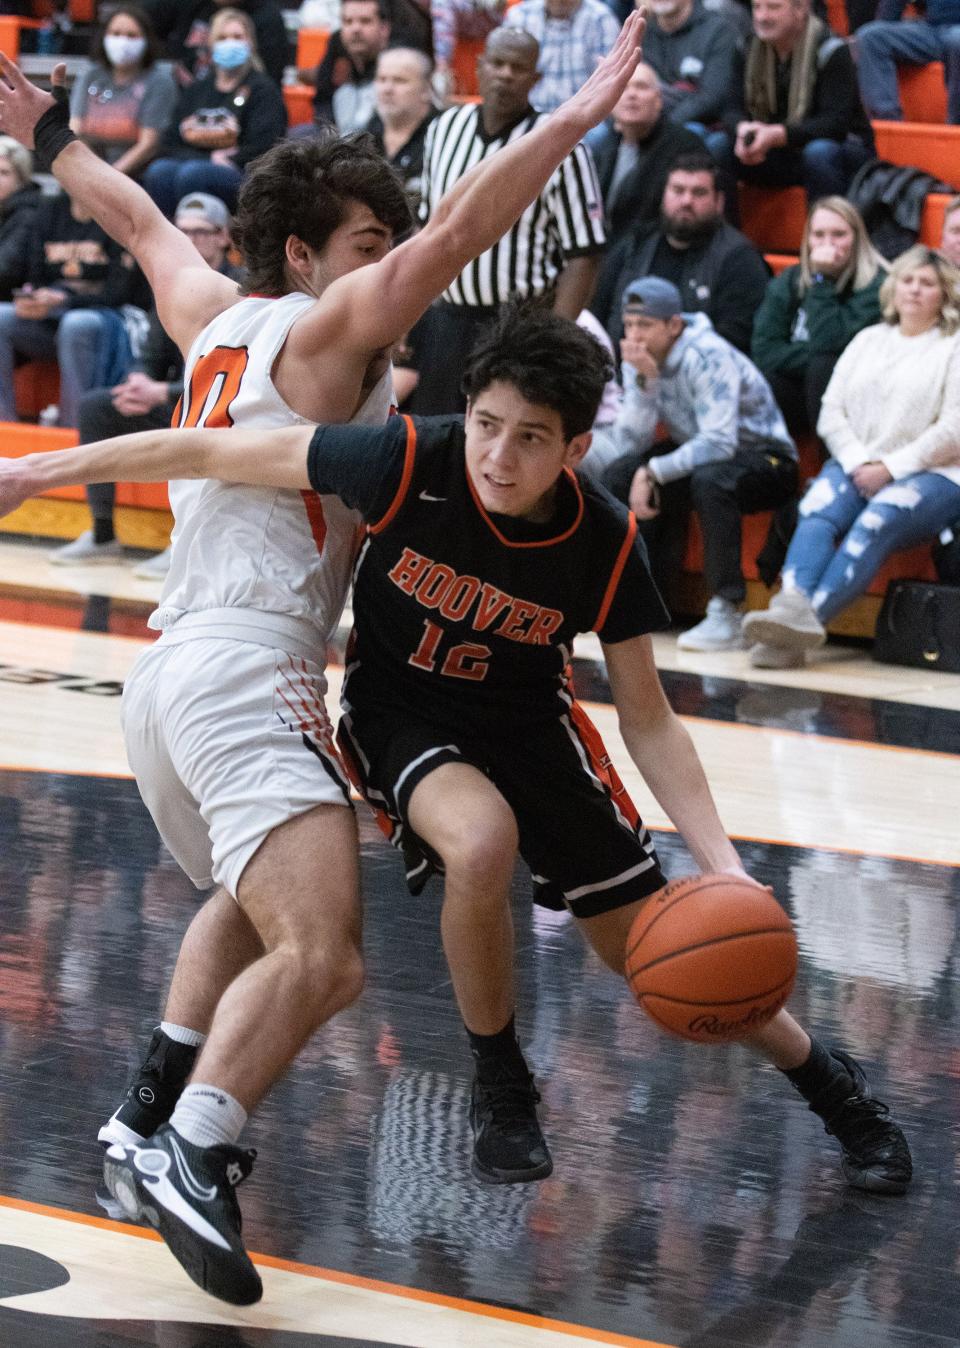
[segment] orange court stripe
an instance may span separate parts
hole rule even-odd
[[[631,1337],[449,1296],[292,1261],[273,1256],[251,1252],[251,1259],[258,1265],[383,1294],[400,1297],[484,1317],[546,1330],[576,1338],[590,1339],[619,1348],[673,1348],[665,1343]],[[154,1230],[0,1195],[0,1206],[158,1242],[162,1239]]]

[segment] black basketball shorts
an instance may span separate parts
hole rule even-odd
[[[535,901],[546,908],[570,910],[576,917],[592,917],[648,896],[666,883],[651,839],[606,752],[597,730],[576,702],[568,713],[555,721],[500,738],[448,733],[441,727],[396,711],[372,714],[351,710],[342,716],[336,738],[349,774],[375,814],[382,831],[404,855],[410,891],[419,893],[431,873],[442,873],[442,861],[407,824],[407,809],[412,791],[428,774],[447,762],[463,762],[475,767],[489,778],[510,806],[517,820],[520,852],[533,874]]]

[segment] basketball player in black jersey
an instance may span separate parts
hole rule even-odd
[[[538,1095],[515,1035],[510,884],[518,850],[531,868],[538,902],[569,909],[601,959],[622,974],[627,934],[642,902],[665,883],[653,845],[591,723],[576,703],[565,675],[575,634],[593,629],[601,640],[623,740],[634,762],[702,870],[745,876],[737,854],[724,832],[694,745],[663,695],[648,634],[668,620],[650,576],[633,515],[575,471],[590,445],[590,427],[611,367],[598,344],[574,324],[545,312],[509,314],[475,350],[466,370],[467,418],[393,419],[384,427],[338,426],[156,432],[15,461],[0,473],[0,513],[36,491],[123,474],[133,481],[207,477],[336,493],[368,523],[355,574],[354,614],[339,739],[345,759],[390,839],[404,850],[411,889],[418,890],[431,870],[444,872],[441,936],[476,1065],[471,1111],[475,1175],[492,1183],[536,1180],[549,1174],[553,1165],[536,1116]],[[841,1145],[843,1172],[852,1185],[872,1192],[903,1193],[913,1173],[907,1142],[849,1054],[823,1048],[783,1009],[746,1042],[786,1074]]]

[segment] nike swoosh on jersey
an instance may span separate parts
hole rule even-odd
[[[447,498],[444,498],[432,495],[422,490],[419,494],[419,499],[428,502],[445,502]]]

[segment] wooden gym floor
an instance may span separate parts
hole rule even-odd
[[[159,844],[125,765],[118,723],[121,682],[143,642],[155,585],[133,579],[128,568],[53,569],[29,542],[0,541],[0,1344],[4,1348],[173,1348],[568,1347],[605,1344],[683,1348],[942,1348],[960,1341],[960,1231],[957,1186],[960,1127],[960,927],[960,679],[874,665],[862,649],[835,646],[810,670],[755,676],[741,654],[680,657],[670,636],[656,641],[666,687],[702,752],[725,820],[753,874],[772,885],[797,924],[802,968],[790,1008],[817,1034],[856,1053],[910,1135],[918,1173],[905,1200],[871,1198],[845,1189],[832,1143],[779,1076],[738,1049],[703,1049],[661,1036],[584,947],[565,917],[531,911],[524,874],[515,883],[521,1031],[540,1080],[556,1171],[541,1185],[486,1188],[469,1177],[469,1064],[438,942],[436,891],[410,899],[395,858],[361,810],[369,983],[361,1002],[322,1031],[247,1127],[260,1159],[240,1194],[248,1243],[264,1273],[264,1301],[238,1313],[197,1291],[151,1234],[114,1220],[97,1204],[99,1124],[113,1109],[159,1009],[178,941],[198,899]],[[581,692],[619,764],[624,762],[597,652],[585,641],[576,667]],[[691,865],[633,772],[627,774],[672,875]]]

